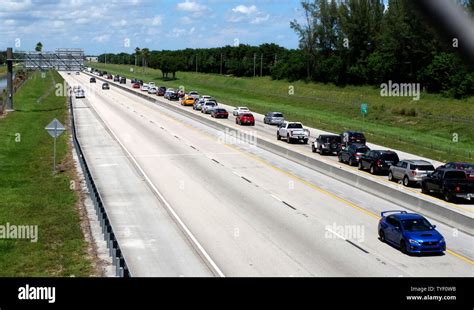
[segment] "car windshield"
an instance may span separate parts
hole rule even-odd
[[[341,137],[339,136],[323,136],[322,139],[323,140],[326,142],[331,143],[340,143],[341,141]]]
[[[369,149],[365,147],[360,147],[356,149],[356,152],[359,153],[365,153],[369,151]]]
[[[303,128],[302,124],[294,123],[292,123],[288,125],[288,128],[293,129],[301,129]]]
[[[274,112],[273,117],[283,117],[283,114],[281,113],[275,113]]]
[[[394,161],[398,161],[398,156],[394,153],[383,153],[381,156],[381,157],[383,160]]]
[[[431,165],[411,165],[412,169],[414,170],[431,171],[435,170],[433,166]]]
[[[465,172],[461,171],[447,171],[444,176],[445,179],[466,179],[466,176]]]
[[[361,133],[353,133],[352,136],[352,138],[359,139],[363,139],[365,138],[363,134]]]
[[[404,230],[409,231],[424,231],[431,230],[432,226],[426,219],[422,218],[420,219],[410,219],[402,220],[402,225]]]

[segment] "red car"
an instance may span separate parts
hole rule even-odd
[[[467,175],[468,180],[470,181],[474,181],[474,164],[472,164],[464,162],[449,162],[444,165],[441,167],[449,169],[464,170]]]
[[[223,118],[227,119],[229,114],[225,109],[221,108],[215,108],[211,110],[211,117],[218,118]]]
[[[248,125],[253,126],[255,125],[255,121],[254,117],[252,113],[243,113],[236,116],[236,124],[243,125]]]
[[[132,88],[134,88],[139,89],[141,85],[139,84],[141,83],[136,82],[132,84]]]

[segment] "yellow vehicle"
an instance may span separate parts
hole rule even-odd
[[[188,95],[184,97],[181,102],[181,105],[186,106],[192,106],[195,102],[195,98],[191,96],[188,96]]]

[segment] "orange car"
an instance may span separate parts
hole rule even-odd
[[[181,101],[181,105],[186,106],[192,106],[195,102],[195,98],[191,96],[185,96]]]

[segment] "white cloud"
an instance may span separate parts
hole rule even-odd
[[[32,4],[31,0],[2,0],[1,3],[1,10],[4,12],[10,12],[27,10],[27,9],[31,8]]]
[[[57,28],[63,27],[65,23],[64,22],[64,21],[57,20],[53,22],[53,25],[56,29]]]
[[[106,34],[102,35],[96,36],[93,38],[93,41],[100,43],[103,43],[109,40],[110,39],[110,35]]]
[[[269,14],[265,15],[260,14],[254,18],[251,22],[253,24],[259,24],[261,23],[269,20],[270,16]]]
[[[157,26],[162,24],[162,17],[160,16],[155,16],[152,20],[152,24],[153,26]]]
[[[198,4],[198,3],[193,1],[185,0],[185,2],[178,3],[177,5],[177,9],[181,11],[191,12],[198,13],[205,11],[207,8],[206,6]]]
[[[232,9],[232,10],[234,13],[238,13],[248,15],[259,12],[258,11],[257,8],[255,5],[249,6],[242,5],[238,5],[238,6]]]

